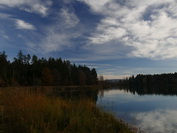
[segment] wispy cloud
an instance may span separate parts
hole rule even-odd
[[[79,19],[74,12],[74,10],[72,9],[67,8],[63,8],[60,10],[59,17],[60,21],[64,27],[69,28],[71,28],[75,26],[79,23]]]
[[[12,17],[12,15],[4,13],[0,13],[0,19],[8,19]]]
[[[19,19],[17,19],[16,22],[16,28],[19,29],[31,30],[35,30],[36,28],[31,24]]]
[[[32,50],[45,53],[55,52],[60,51],[66,48],[71,47],[71,44],[73,44],[72,40],[80,35],[80,33],[76,32],[75,28],[79,22],[79,19],[73,10],[69,8],[62,8],[56,16],[55,21],[53,24],[47,27],[43,27],[44,34],[37,44],[32,42],[28,43],[28,45]]]
[[[173,58],[177,57],[177,53],[174,51],[177,51],[177,29],[176,25],[177,21],[177,4],[175,0],[170,0],[164,1],[154,0],[150,1],[148,0],[140,1],[142,0],[123,1],[125,2],[106,0],[102,1],[86,0],[79,0],[89,5],[92,11],[99,14],[103,15],[104,17],[97,26],[95,32],[88,39],[90,44],[99,44],[103,46],[108,45],[112,48],[111,42],[113,41],[119,44],[124,44],[124,46],[130,46],[134,48],[129,51],[126,55],[132,57],[142,57],[154,59],[164,59]]]
[[[10,38],[8,36],[4,31],[0,30],[0,38],[2,38],[8,40]]]
[[[22,10],[29,12],[33,12],[39,14],[43,16],[45,16],[49,13],[47,12],[51,5],[52,5],[52,1],[50,0],[40,1],[42,0],[0,0],[0,5],[2,9],[4,7],[2,6],[11,7],[16,7]]]

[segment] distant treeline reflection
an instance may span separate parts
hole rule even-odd
[[[40,93],[44,94],[49,97],[58,98],[66,100],[76,100],[74,101],[81,100],[90,100],[95,102],[96,103],[98,97],[98,93],[99,89],[97,86],[43,86],[35,87],[31,87],[27,86],[29,87],[16,87],[18,88],[28,92],[35,93]],[[11,89],[14,87],[7,87],[6,90],[11,88]]]
[[[88,99],[96,102],[98,97],[98,89],[93,87],[68,87],[60,88],[54,87],[52,92],[52,96],[61,97],[59,98],[68,99],[79,100],[84,99]]]
[[[125,79],[127,80],[122,80],[118,82],[119,87],[126,90],[131,92],[135,94],[136,93],[140,95],[149,94],[155,94],[172,95],[177,95],[177,73],[171,73],[169,74],[165,74],[147,75],[142,75],[140,74],[136,76],[132,76],[128,78]]]

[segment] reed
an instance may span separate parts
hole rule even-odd
[[[132,133],[125,124],[114,118],[114,116],[110,114],[104,112],[99,109],[93,101],[88,99],[86,100],[68,100],[44,95],[43,93],[36,93],[25,90],[25,89],[14,88],[12,89],[7,89],[2,92],[2,101],[4,108],[4,121],[5,127],[3,132],[6,133],[109,133]]]

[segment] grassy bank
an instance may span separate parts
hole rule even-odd
[[[115,119],[113,115],[105,113],[96,107],[95,103],[91,100],[78,100],[80,101],[66,100],[47,96],[41,93],[36,93],[16,88],[17,89],[7,89],[2,91],[2,101],[4,109],[4,123],[5,127],[3,129],[3,133],[109,133],[132,133],[125,124]]]

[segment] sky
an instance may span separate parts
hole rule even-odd
[[[123,78],[131,75],[144,74],[150,74],[173,73],[177,71],[177,0],[0,0],[0,51],[6,51],[9,60],[13,60],[16,56],[19,50],[22,50],[24,54],[29,54],[47,58],[52,57],[65,59],[77,64],[85,65],[91,68],[96,68],[97,72],[102,75],[107,79]]]

